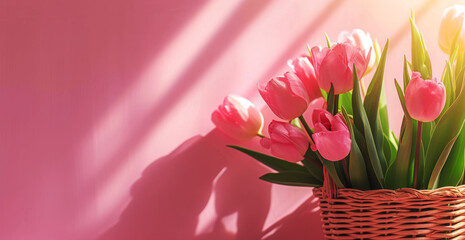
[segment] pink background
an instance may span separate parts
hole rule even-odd
[[[287,187],[268,184],[256,179],[268,170],[244,155],[226,148],[225,144],[239,144],[259,149],[256,141],[238,143],[219,133],[210,121],[210,114],[229,92],[247,97],[260,107],[265,106],[256,90],[256,82],[286,72],[286,60],[306,52],[306,45],[324,44],[324,32],[335,40],[339,31],[360,28],[370,32],[383,46],[388,36],[391,41],[385,78],[392,127],[399,129],[400,110],[392,79],[401,77],[403,54],[411,55],[408,19],[411,9],[415,10],[419,27],[423,31],[433,62],[433,75],[440,77],[446,57],[437,46],[437,34],[440,16],[444,8],[458,1],[406,0],[377,1],[369,0],[294,1],[136,0],[87,0],[73,1],[51,0],[0,0],[0,240],[38,240],[85,239],[108,240],[139,239],[322,239],[317,206],[309,188]],[[273,115],[265,108],[265,115],[269,122]]]

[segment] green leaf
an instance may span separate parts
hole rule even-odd
[[[325,37],[328,49],[329,48],[331,48],[331,42],[328,35],[325,33]]]
[[[300,122],[299,118],[294,118],[296,119],[291,120],[289,123],[298,128],[302,130],[303,129]]]
[[[383,172],[386,170],[387,166],[385,157],[383,151],[383,130],[381,124],[379,121],[379,105],[380,101],[381,93],[383,89],[383,84],[384,72],[387,50],[388,50],[389,40],[387,40],[380,59],[377,69],[369,86],[364,102],[364,106],[369,123],[370,123],[371,129],[375,143],[378,156]]]
[[[229,147],[240,151],[252,157],[260,162],[265,165],[275,170],[280,172],[283,171],[297,171],[307,173],[307,172],[306,168],[298,164],[289,162],[285,160],[277,158],[261,153],[248,149],[239,146],[231,145],[226,145]]]
[[[430,184],[434,168],[438,168],[442,169],[442,166],[437,166],[438,161],[442,154],[443,154],[446,147],[452,147],[454,139],[456,139],[459,133],[465,119],[465,94],[463,90],[463,84],[459,95],[449,108],[440,119],[437,124],[431,137],[432,141],[434,140],[434,144],[430,143],[427,152],[425,162],[425,172],[424,183],[430,186]]]
[[[377,188],[382,188],[384,184],[384,176],[381,163],[378,154],[368,118],[364,108],[362,104],[359,81],[355,66],[353,68],[353,84],[352,103],[354,115],[353,114],[355,126],[363,135],[365,140],[365,148],[368,156],[364,157],[368,168],[368,172],[374,173],[376,180],[375,182],[372,182],[372,187]]]
[[[311,59],[312,55],[311,49],[309,44],[307,44],[307,49],[309,53],[309,56]]]
[[[326,102],[328,100],[328,96],[327,98],[328,93],[322,89],[320,89],[322,96],[325,100]]]
[[[385,93],[384,90],[384,86],[383,89],[381,92],[381,96],[379,106],[379,115],[381,123],[382,129],[384,135],[389,136],[390,132],[389,121],[387,106]]]
[[[452,68],[449,61],[448,63],[447,61],[445,72],[443,79],[443,81],[446,91],[446,102],[443,110],[441,114],[442,114],[447,110],[454,100],[455,98],[455,92],[453,83]]]
[[[455,67],[455,80],[454,85],[455,83],[455,89],[458,90],[462,89],[463,79],[464,79],[465,61],[465,51],[463,51],[458,55]],[[460,94],[459,93],[457,90],[456,95]]]
[[[340,106],[345,108],[348,114],[351,115],[353,114],[352,105],[352,92],[350,91],[339,95],[339,104]]]
[[[393,137],[393,133],[391,132],[392,134],[389,134],[389,136],[384,135],[383,148],[383,150],[385,154],[388,166],[389,167],[395,160],[397,153],[397,143],[394,136]]]
[[[317,179],[322,182],[324,181],[324,178],[322,169],[318,167],[313,163],[309,160],[306,159],[302,160],[302,162],[304,165],[304,166],[311,175]],[[313,151],[310,149],[309,147],[309,151]],[[319,161],[317,160],[315,159],[315,161]]]
[[[284,185],[298,186],[313,187],[321,187],[322,183],[315,178],[310,175],[310,174],[298,171],[282,171],[284,172],[274,173],[267,173],[260,177],[260,179],[273,183]]]
[[[465,161],[465,129],[462,125],[462,128],[458,137],[455,142],[447,159],[439,177],[438,183],[438,187],[451,186],[455,186],[459,185],[464,173]]]
[[[373,45],[376,58],[376,64],[377,66],[380,60],[381,52],[381,50],[377,39],[375,38],[373,42]]]
[[[430,175],[430,176],[428,184],[428,189],[432,189],[437,187],[438,183],[438,179],[441,172],[449,155],[454,144],[459,135],[458,133],[457,135],[450,140],[444,148],[441,153]]]
[[[465,77],[464,72],[465,74],[465,66],[459,73],[456,77],[456,81],[455,82],[456,86],[456,90],[463,89],[463,87],[462,87]],[[460,92],[457,91],[456,93],[458,94],[456,94],[457,96]],[[456,68],[458,68],[458,65],[456,65]]]
[[[406,89],[410,81],[410,74],[408,68],[409,70],[409,68],[407,64],[408,62],[405,55],[404,56],[403,74],[403,86],[404,88],[402,89]]]
[[[405,118],[405,128],[403,136],[400,140],[398,149],[396,157],[394,161],[387,170],[385,178],[386,188],[392,189],[396,189],[406,187],[410,187],[412,178],[411,174],[410,167],[412,163],[411,157],[413,134],[413,123],[411,118]]]
[[[410,18],[411,30],[411,40],[412,70],[420,73],[423,79],[431,79],[432,75],[432,71],[431,64],[428,52],[427,52],[423,37],[416,25],[414,20],[413,11]]]
[[[422,136],[421,134],[422,140],[423,148],[426,153],[427,150],[431,139],[431,135],[434,128],[433,123],[435,122],[423,122],[422,125]]]
[[[390,189],[396,189],[404,187],[410,187],[412,177],[411,168],[410,168],[413,163],[411,158],[413,145],[412,143],[414,134],[414,126],[413,121],[408,114],[408,112],[405,106],[404,94],[396,79],[395,84],[398,95],[404,112],[403,125],[403,129],[401,133],[397,154],[394,161],[392,162],[387,170],[385,178],[386,187]],[[406,61],[404,61],[404,66],[406,65]],[[404,77],[406,76],[404,72]],[[404,67],[404,71],[406,70]],[[405,83],[405,77],[404,80]]]
[[[338,162],[330,161],[325,159],[319,155],[321,162],[322,160],[323,165],[327,170],[331,177],[333,181],[339,188],[343,188],[347,187],[347,184],[346,184],[343,171],[337,165]]]
[[[366,190],[370,189],[370,182],[366,170],[365,162],[362,154],[360,149],[357,144],[354,133],[353,126],[350,120],[347,112],[343,106],[342,108],[342,113],[344,118],[346,122],[349,127],[350,132],[352,141],[351,144],[351,148],[349,158],[349,172],[351,187],[357,189]]]
[[[327,111],[331,113],[333,112],[334,106],[335,95],[334,94],[334,87],[332,83],[331,84],[330,90],[327,97]]]
[[[395,84],[396,88],[401,104],[404,114],[407,118],[411,118],[406,108],[404,96],[403,92],[399,85],[399,84],[395,78]]]

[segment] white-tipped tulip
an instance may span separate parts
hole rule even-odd
[[[248,100],[242,97],[234,95],[228,95],[224,100],[224,102],[212,114],[211,118],[216,127],[226,134],[238,140],[248,140],[261,133],[263,126],[264,119],[260,111]]]
[[[369,33],[364,31],[360,29],[355,29],[351,32],[345,31],[340,32],[338,36],[338,42],[341,43],[348,42],[355,46],[359,48],[364,52],[365,56],[365,58],[369,58],[369,62],[365,73],[371,72],[370,71],[375,67],[376,63],[376,55],[372,39]]]
[[[455,37],[459,34],[457,39],[457,43],[460,48],[465,47],[465,23],[464,25],[465,17],[465,6],[461,5],[454,5],[445,9],[442,16],[440,24],[439,33],[439,46],[445,53],[450,54],[453,49],[451,49]]]

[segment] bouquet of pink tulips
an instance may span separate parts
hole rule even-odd
[[[231,95],[225,98],[224,102],[212,115],[212,120],[221,131],[237,139],[244,140],[259,136],[261,145],[270,151],[270,155],[235,146],[229,146],[249,155],[275,171],[259,177],[268,182],[288,185],[320,187],[324,181],[325,171],[338,188],[354,188],[363,190],[388,188],[393,189],[401,188],[432,189],[445,186],[456,186],[464,183],[465,155],[465,95],[464,89],[465,53],[465,6],[454,5],[445,10],[440,26],[439,45],[449,56],[440,81],[432,74],[431,62],[422,35],[415,24],[413,14],[410,19],[412,45],[410,62],[404,57],[403,84],[394,81],[404,113],[400,133],[397,137],[390,129],[383,86],[388,40],[381,52],[376,41],[372,41],[369,34],[357,29],[352,32],[343,32],[339,35],[338,42],[333,45],[327,36],[327,47],[308,47],[309,54],[287,62],[292,70],[279,77],[258,83],[259,93],[272,111],[281,121],[272,121],[268,127],[268,136],[262,135],[263,115],[247,99]],[[375,71],[369,86],[365,88],[360,80],[371,70]]]

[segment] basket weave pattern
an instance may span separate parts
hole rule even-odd
[[[432,190],[419,190],[407,188],[395,190],[372,190],[364,191],[353,189],[336,189],[334,195],[328,194],[325,187],[313,189],[314,193],[318,198],[321,210],[321,218],[326,239],[397,239],[401,238],[408,239],[465,239],[465,185],[457,187],[448,187]]]

